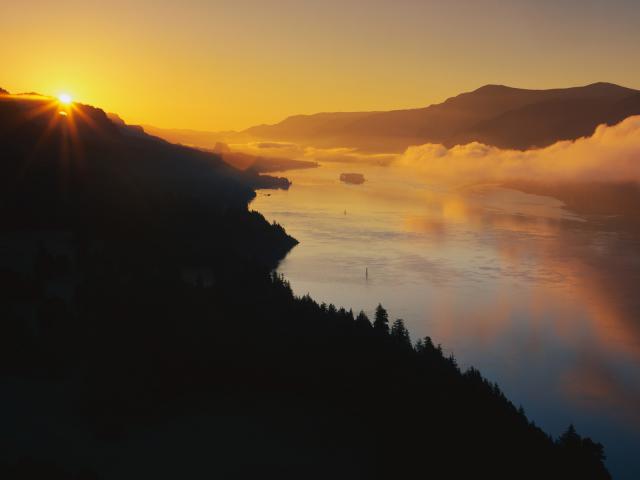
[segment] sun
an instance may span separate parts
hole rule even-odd
[[[66,105],[70,105],[73,101],[72,96],[67,93],[62,93],[58,95],[58,98],[59,102]]]

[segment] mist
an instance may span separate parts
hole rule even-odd
[[[446,182],[501,181],[526,180],[530,181],[559,182],[565,181],[632,182],[640,183],[640,116],[632,116],[613,126],[600,125],[592,136],[580,138],[574,141],[560,141],[548,147],[523,151],[503,149],[475,142],[450,148],[437,144],[426,144],[410,147],[394,163],[399,166],[416,169],[431,179]]]

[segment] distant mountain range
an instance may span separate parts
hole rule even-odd
[[[599,124],[615,124],[632,115],[640,114],[640,91],[608,83],[595,83],[583,87],[543,90],[529,90],[497,85],[489,85],[448,99],[442,103],[423,108],[378,112],[340,112],[290,116],[278,124],[254,126],[241,132],[202,132],[179,130],[163,130],[146,127],[152,133],[174,141],[212,148],[215,142],[277,141],[289,142],[323,148],[350,147],[365,151],[386,152],[401,152],[409,146],[427,143],[439,143],[449,147],[476,141],[503,148],[524,149],[547,146],[560,140],[569,140],[592,134]]]

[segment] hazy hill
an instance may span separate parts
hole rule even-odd
[[[252,141],[251,136],[233,132],[212,132],[177,129],[166,129],[145,125],[143,129],[148,133],[172,142],[215,152],[228,164],[240,170],[248,170],[256,172],[274,172],[305,168],[311,168],[317,166],[317,162],[274,156],[255,155],[250,153],[236,151],[229,147],[226,142],[241,143],[247,143]]]
[[[639,91],[607,83],[597,83],[582,87],[545,90],[528,90],[496,85],[487,85],[472,92],[464,93],[426,108],[378,112],[344,113],[323,113],[290,117],[275,125],[262,125],[250,128],[240,133],[259,139],[296,142],[321,147],[334,147],[343,146],[376,151],[401,151],[410,145],[426,143],[441,143],[447,146],[477,141],[500,147],[521,149],[546,146],[559,140],[572,139],[591,134],[598,124],[614,124],[631,115],[640,113]]]
[[[221,131],[217,132],[186,129],[162,128],[146,124],[142,126],[143,130],[152,135],[160,137],[173,143],[175,143],[202,148],[213,149],[216,143],[220,142],[225,143],[246,143],[252,140],[250,136],[234,131]]]
[[[295,169],[313,168],[318,166],[317,162],[302,160],[277,157],[255,155],[242,152],[232,151],[228,145],[218,141],[212,150],[221,157],[228,164],[242,171],[252,171],[260,173],[267,172],[280,172]]]

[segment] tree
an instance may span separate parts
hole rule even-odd
[[[397,341],[401,344],[409,347],[411,346],[411,342],[409,333],[402,319],[398,319],[394,321],[391,330],[391,336]]]
[[[562,434],[558,440],[558,444],[562,447],[572,449],[576,449],[580,447],[582,442],[582,439],[579,434],[577,434],[575,427],[571,423],[566,431]]]
[[[566,467],[571,474],[573,478],[611,478],[604,465],[605,456],[603,446],[587,437],[583,437],[578,433],[572,423],[567,429],[559,438],[556,443],[563,453],[563,457],[566,463]]]
[[[367,331],[371,329],[372,325],[369,319],[362,309],[357,316],[355,320],[356,327],[364,331]]]
[[[385,335],[389,333],[389,324],[388,313],[380,303],[376,308],[375,315],[375,319],[373,324],[374,330],[380,333]]]

